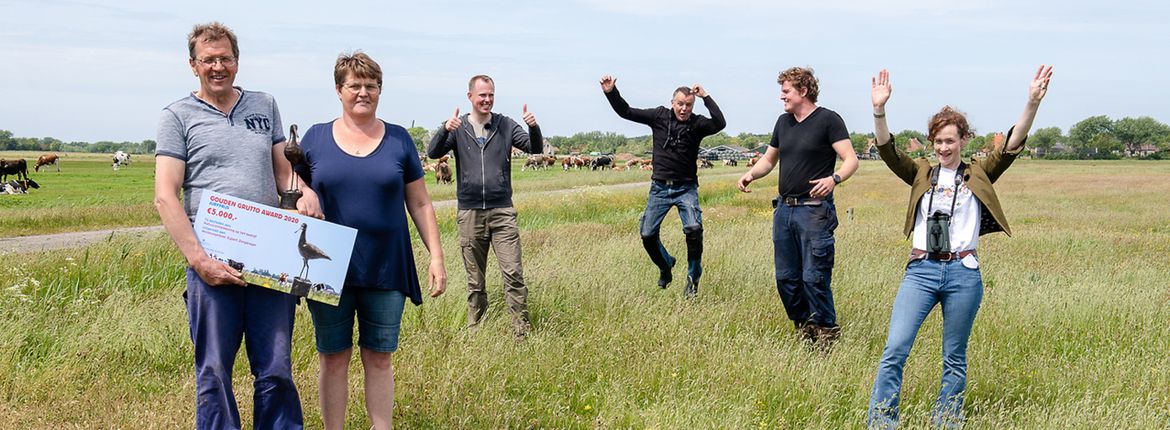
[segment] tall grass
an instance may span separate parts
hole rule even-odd
[[[684,301],[678,280],[667,291],[655,288],[656,272],[641,249],[636,230],[646,189],[576,193],[518,203],[534,332],[526,342],[512,340],[497,270],[487,278],[491,304],[485,327],[473,334],[461,328],[465,320],[465,276],[457,255],[452,209],[439,211],[450,284],[447,295],[405,311],[400,348],[394,358],[397,382],[395,420],[399,428],[852,428],[863,426],[865,409],[909,244],[900,234],[908,188],[878,163],[864,163],[860,173],[837,190],[840,225],[833,285],[844,337],[830,354],[811,351],[795,337],[774,289],[770,235],[775,175],[758,182],[752,195],[734,192],[730,176],[707,180],[700,186],[705,230],[704,275],[697,300]],[[1131,162],[1019,162],[996,185],[1015,236],[984,236],[979,246],[986,291],[969,348],[968,428],[1165,428],[1170,426],[1170,325],[1167,271],[1170,231],[1164,196],[1170,193],[1170,164]],[[0,272],[0,406],[7,428],[189,428],[194,415],[191,349],[182,302],[182,261],[165,236],[138,242],[119,239],[76,250],[20,256]],[[937,310],[926,322],[907,364],[902,414],[905,428],[925,428],[940,376],[941,322]],[[310,428],[320,426],[311,322],[301,307],[294,335],[294,370]],[[242,353],[234,378],[244,418],[250,422],[251,381]],[[355,362],[347,428],[367,428]],[[671,252],[684,257],[685,243],[677,217],[668,215],[662,238]],[[421,270],[425,271],[425,250],[415,241]]]

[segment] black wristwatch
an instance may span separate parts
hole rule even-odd
[[[833,175],[832,173],[832,178],[835,184],[839,184],[844,181],[843,180],[838,174],[834,173]]]

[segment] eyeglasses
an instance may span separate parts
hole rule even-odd
[[[235,65],[237,61],[236,57],[229,56],[222,56],[220,57],[211,57],[197,58],[196,61],[202,64],[207,67],[211,67],[217,64],[221,64],[226,67],[230,67]]]
[[[353,94],[359,94],[363,89],[369,94],[375,94],[380,92],[381,88],[379,84],[370,83],[368,84],[351,83],[343,86],[346,90]]]

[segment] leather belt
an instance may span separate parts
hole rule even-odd
[[[776,200],[787,206],[820,206],[825,201],[821,199],[802,197],[781,197]]]
[[[694,183],[697,181],[693,179],[687,180],[665,180],[653,179],[653,182],[657,183],[661,185],[670,186],[684,185]]]
[[[921,259],[925,259],[941,261],[947,261],[958,260],[977,253],[974,249],[955,252],[948,252],[934,253],[919,249],[912,249],[910,256],[910,261]]]

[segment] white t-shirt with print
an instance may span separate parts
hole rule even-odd
[[[954,211],[950,223],[950,251],[955,252],[976,249],[981,218],[979,203],[965,182],[961,183],[956,197],[955,186],[955,170],[941,167],[937,185],[924,194],[919,202],[913,232],[913,248],[927,250],[926,218],[936,211],[949,214],[954,200]],[[933,204],[931,208],[927,208],[927,204]],[[934,197],[931,203],[932,192]]]

